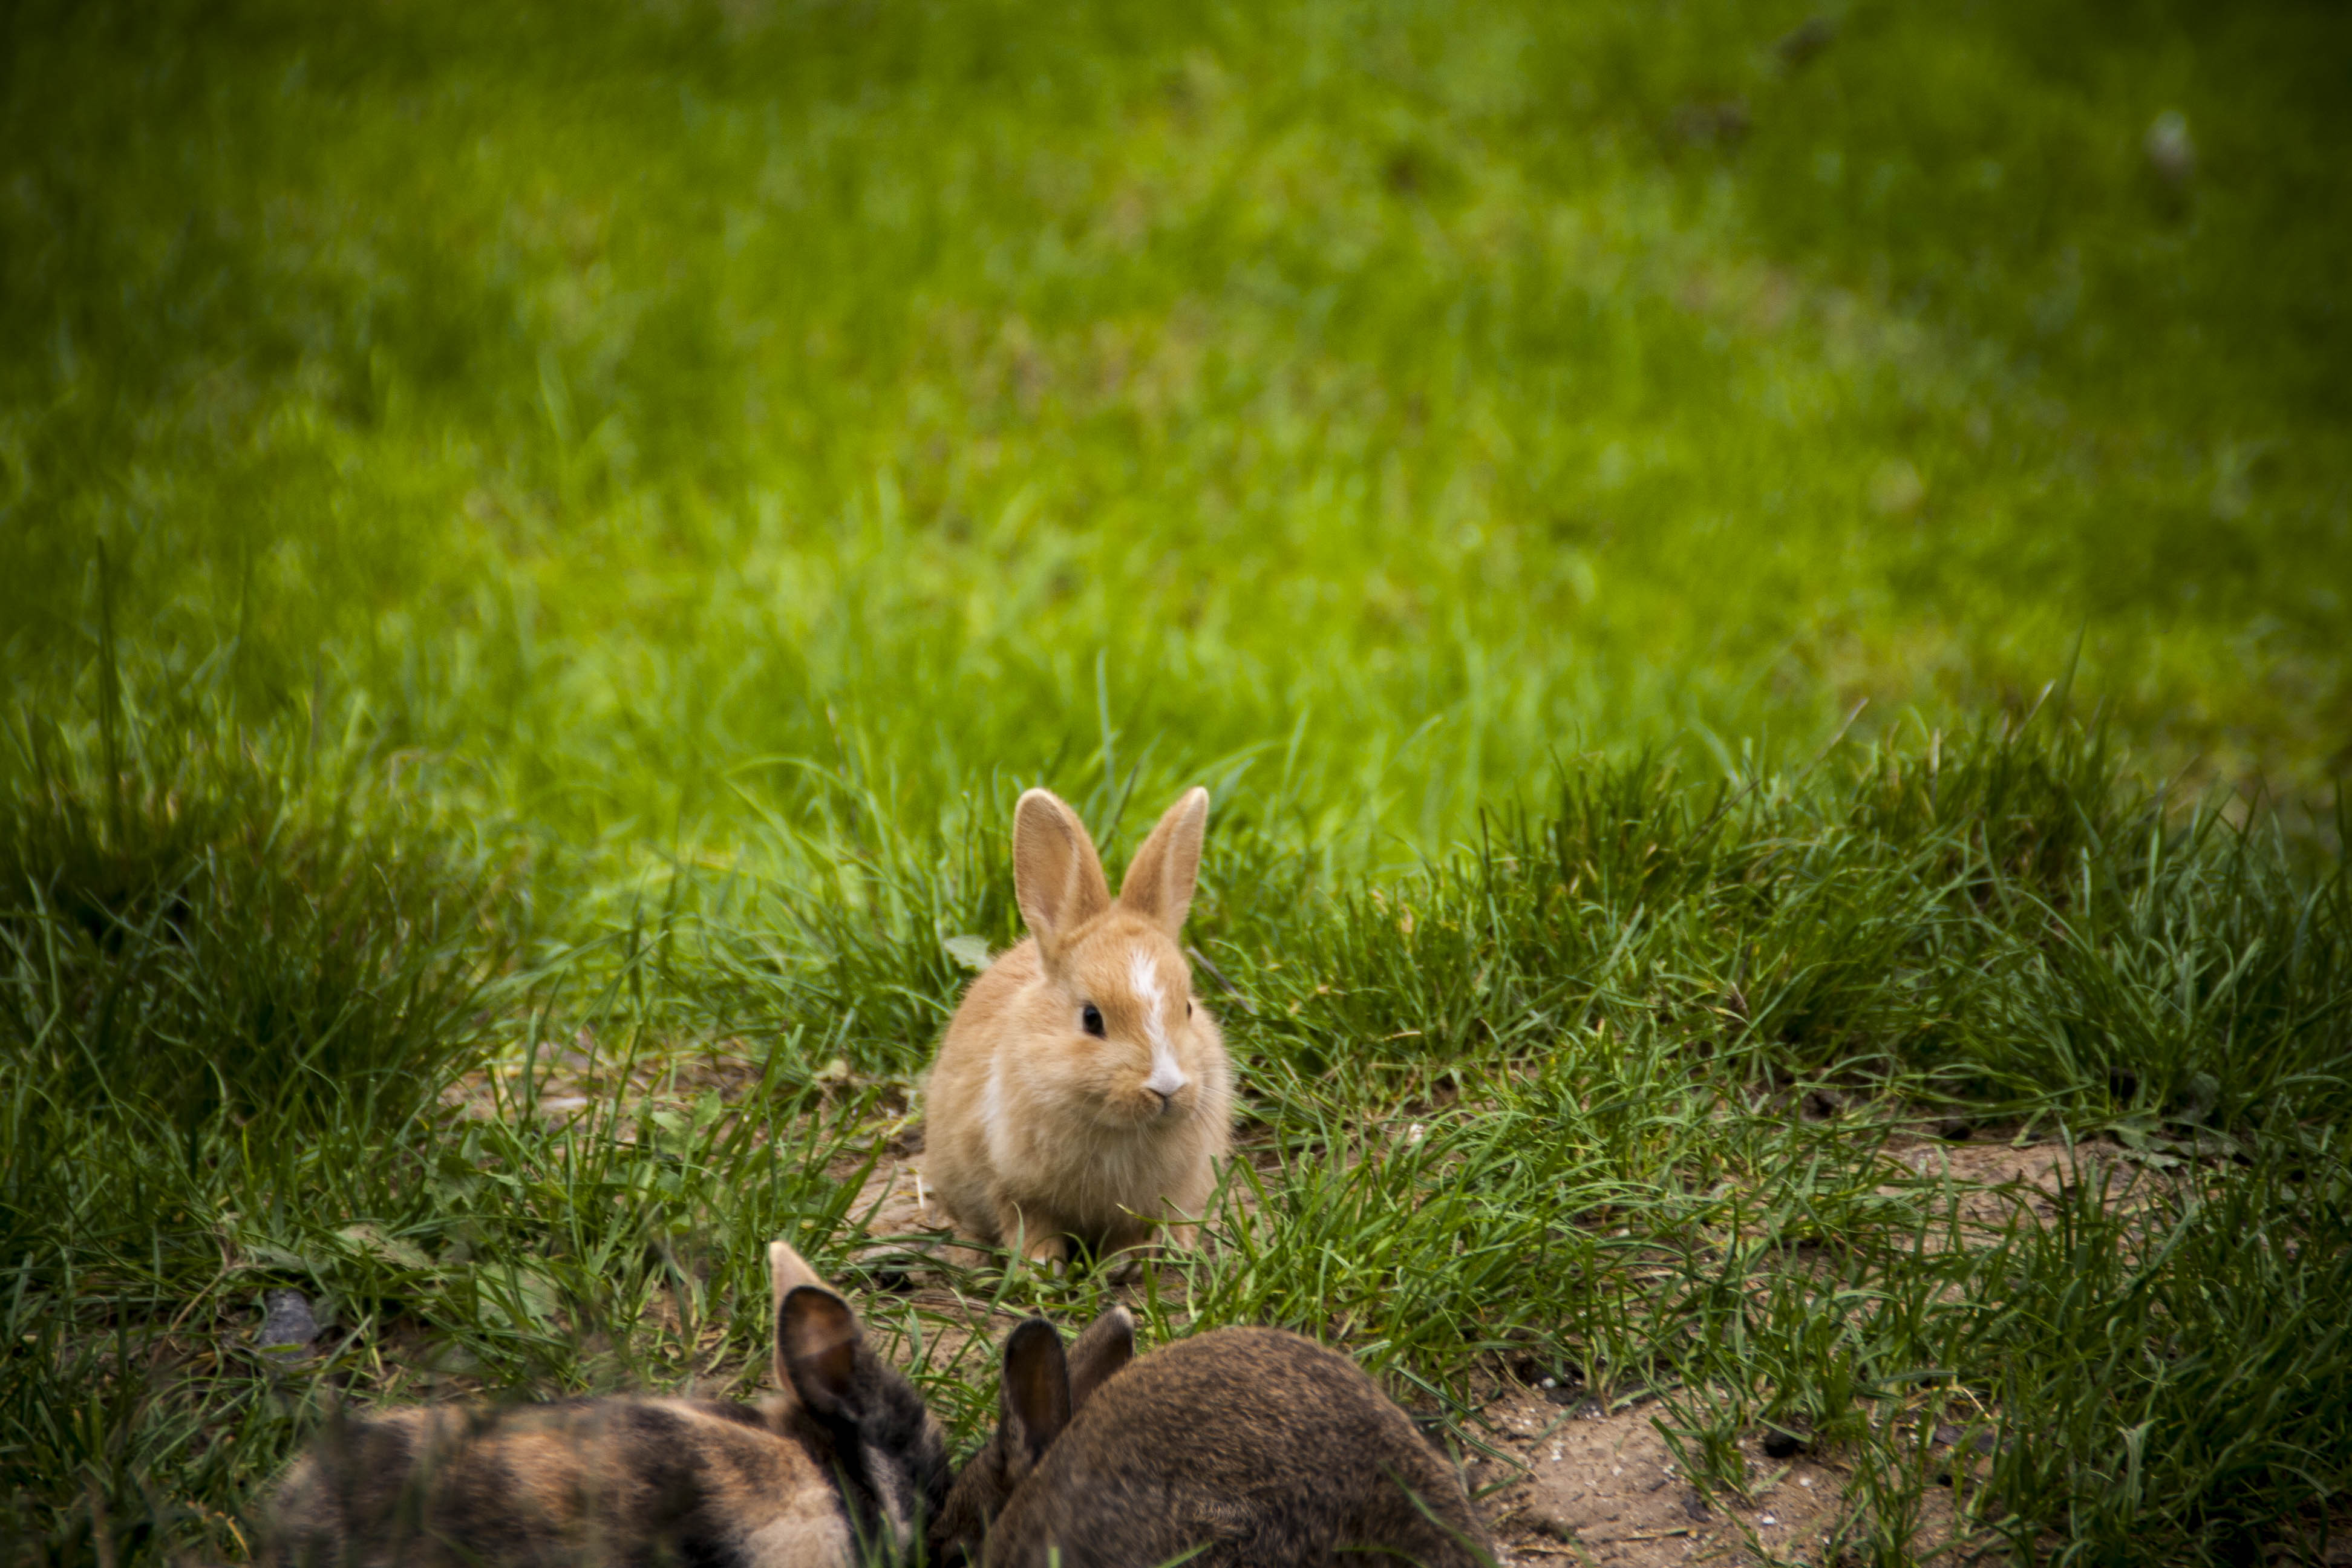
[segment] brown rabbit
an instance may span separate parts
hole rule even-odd
[[[948,1466],[942,1434],[907,1380],[866,1348],[852,1310],[781,1241],[771,1246],[775,1366],[782,1391],[756,1407],[693,1398],[619,1397],[504,1407],[415,1407],[332,1424],[311,1453],[293,1465],[272,1498],[263,1562],[279,1568],[554,1568],[557,1564],[689,1563],[719,1568],[841,1568],[909,1545],[943,1504]]]
[[[1016,896],[1032,936],[1003,954],[971,984],[943,1039],[928,1083],[925,1175],[963,1228],[988,1241],[1014,1245],[1033,1262],[1065,1261],[1072,1237],[1104,1254],[1141,1244],[1157,1226],[1202,1215],[1230,1140],[1231,1072],[1217,1024],[1191,996],[1191,971],[1178,941],[1195,888],[1208,808],[1207,791],[1195,787],[1171,807],[1136,854],[1114,903],[1093,842],[1070,807],[1042,788],[1024,792],[1016,806],[1013,838]]]
[[[1493,1548],[1454,1468],[1349,1359],[1288,1331],[1261,1327],[1225,1328],[1171,1345],[1111,1375],[1097,1369],[1091,1396],[1081,1403],[1051,1326],[1031,1319],[1007,1340],[1003,1394],[1003,1425],[993,1444],[960,1474],[930,1541],[938,1561],[978,1560],[993,1568],[1149,1568],[1180,1559],[1199,1568],[1338,1568],[1368,1556],[1435,1568],[1492,1564]],[[998,1453],[1012,1455],[1026,1475],[984,1467]]]
[[[946,1565],[975,1560],[990,1523],[1045,1452],[1048,1445],[1106,1378],[1128,1364],[1134,1347],[1133,1320],[1125,1308],[1114,1306],[1098,1317],[1064,1354],[1057,1330],[1044,1318],[1027,1318],[1007,1336],[1000,1395],[1000,1426],[989,1440],[960,1470],[930,1531],[934,1562]]]

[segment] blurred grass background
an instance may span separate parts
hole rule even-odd
[[[725,847],[756,807],[792,811],[814,784],[777,760],[819,761],[925,816],[993,766],[1030,774],[1141,760],[1158,786],[1244,760],[1318,848],[1440,845],[1563,752],[1817,744],[1865,696],[1861,733],[2030,700],[2068,668],[2161,765],[2318,794],[2344,766],[2352,519],[2347,428],[2345,20],[2333,6],[1862,6],[1317,5],[1264,7],[900,5],[523,7],[17,6],[8,39],[0,449],[9,521],[0,614],[20,702],[90,702],[101,559],[142,689],[218,684],[247,725],[288,719],[458,762],[472,799],[619,875],[647,850]],[[2185,113],[2197,166],[2177,185],[2150,165],[2145,134],[2166,110]]]
[[[21,4],[0,23],[0,651],[10,679],[0,855],[3,1540],[39,1562],[242,1557],[241,1512],[337,1386],[388,1395],[755,1378],[761,1242],[786,1232],[839,1268],[856,1234],[838,1184],[902,1101],[963,976],[940,938],[1015,935],[1003,830],[1014,789],[1053,784],[1117,847],[1183,783],[1218,796],[1196,939],[1220,967],[1279,1231],[1202,1265],[1152,1332],[1261,1317],[1340,1337],[1475,1441],[1475,1378],[1505,1349],[1617,1393],[1665,1390],[1696,1466],[1735,1491],[1733,1436],[1766,1415],[1835,1435],[1870,1494],[1855,1553],[1903,1561],[1922,1367],[2041,1445],[2000,1448],[1974,1518],[2016,1554],[2228,1563],[2316,1528],[2352,1472],[2352,1345],[2340,1321],[2352,985],[2339,784],[2352,760],[2349,16],[2336,5],[1268,5]],[[2182,1184],[2158,1214],[2119,1220],[2095,1190],[1969,1248],[1933,1184],[1889,1197],[1876,1146],[1922,1104],[1990,1126],[2106,1139]],[[569,1127],[531,1115],[537,1069],[562,1054],[727,1069],[655,1094],[624,1073]],[[921,1310],[876,1300],[962,1436],[986,1415],[980,1352],[937,1352]],[[337,1348],[295,1379],[248,1343],[260,1288],[317,1296]],[[1435,1129],[1423,1155],[1341,1164],[1328,1156],[1407,1106]],[[485,1073],[517,1098],[462,1122],[442,1093]],[[1833,1290],[1782,1266],[1798,1245],[1834,1256]],[[1066,1317],[1096,1304],[1084,1279],[1034,1296]]]

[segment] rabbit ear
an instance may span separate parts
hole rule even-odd
[[[768,1254],[772,1289],[772,1367],[779,1387],[791,1389],[781,1331],[782,1307],[788,1291],[800,1285],[829,1289],[825,1282],[796,1250],[781,1239],[770,1243]]]
[[[795,1286],[804,1285],[831,1289],[799,1253],[785,1241],[777,1240],[769,1243],[768,1257],[772,1283],[772,1300],[774,1307],[781,1308],[785,1294]]]
[[[1181,930],[1195,889],[1209,805],[1209,792],[1196,785],[1169,809],[1137,852],[1124,877],[1119,900],[1121,905],[1160,924],[1172,938]]]
[[[1020,797],[1015,812],[1013,854],[1017,901],[1048,966],[1057,960],[1069,933],[1109,906],[1109,889],[1094,844],[1074,812],[1057,797],[1044,789],[1030,789]]]
[[[1058,1332],[1045,1319],[1033,1317],[1017,1325],[1006,1341],[1002,1389],[1002,1415],[1005,1434],[1030,1466],[1034,1464],[1069,1420],[1073,1407],[1068,1367]]]
[[[1071,1411],[1074,1415],[1103,1381],[1125,1366],[1132,1357],[1134,1347],[1134,1323],[1130,1313],[1122,1306],[1114,1306],[1097,1317],[1069,1348],[1068,1356]]]
[[[849,1305],[831,1290],[815,1285],[795,1285],[786,1292],[778,1312],[776,1329],[780,1381],[787,1382],[808,1410],[822,1417],[854,1420],[859,1415],[856,1373],[863,1337]]]

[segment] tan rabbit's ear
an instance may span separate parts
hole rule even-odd
[[[1017,902],[1048,966],[1056,963],[1070,933],[1109,906],[1108,888],[1095,846],[1075,813],[1056,796],[1041,788],[1024,791],[1016,806],[1013,842]]]
[[[1172,937],[1181,931],[1195,890],[1209,805],[1209,793],[1197,785],[1179,799],[1160,819],[1131,861],[1123,880],[1119,900],[1123,906],[1161,925]]]

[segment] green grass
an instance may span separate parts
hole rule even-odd
[[[2314,1540],[2352,1475],[2343,1130],[2352,1110],[2352,920],[2344,859],[2352,610],[2346,19],[2325,6],[1837,7],[1808,55],[1803,6],[1470,5],[386,7],[18,5],[0,24],[0,1527],[11,1562],[241,1560],[247,1510],[336,1392],[398,1398],[752,1381],[762,1362],[763,1243],[782,1234],[854,1282],[965,1442],[993,1408],[972,1317],[992,1303],[1090,1313],[1106,1285],[957,1273],[953,1312],[860,1271],[851,1194],[967,977],[943,940],[1017,935],[1004,829],[1019,787],[1049,782],[1119,851],[1181,783],[1216,794],[1194,942],[1217,969],[1258,1163],[1229,1186],[1218,1245],[1140,1303],[1149,1336],[1271,1320],[1336,1340],[1473,1448],[1495,1376],[1525,1366],[1654,1408],[1702,1485],[1738,1490],[1737,1436],[1765,1421],[1810,1426],[1857,1477],[1849,1557],[1897,1562],[1933,1471],[1917,1421],[1986,1422],[2003,1441],[1962,1494],[1980,1544],[2086,1563],[2237,1562]],[[1880,1157],[1890,1137],[1950,1117],[1990,1135],[2066,1136],[2160,1182],[2122,1206],[2088,1174],[2041,1214],[2018,1192],[1997,1224]],[[309,1290],[333,1323],[325,1354],[289,1369],[251,1345],[264,1287]],[[2176,184],[2141,150],[2161,110],[2186,114],[2200,164]],[[554,1071],[597,1096],[570,1119],[538,1114]]]

